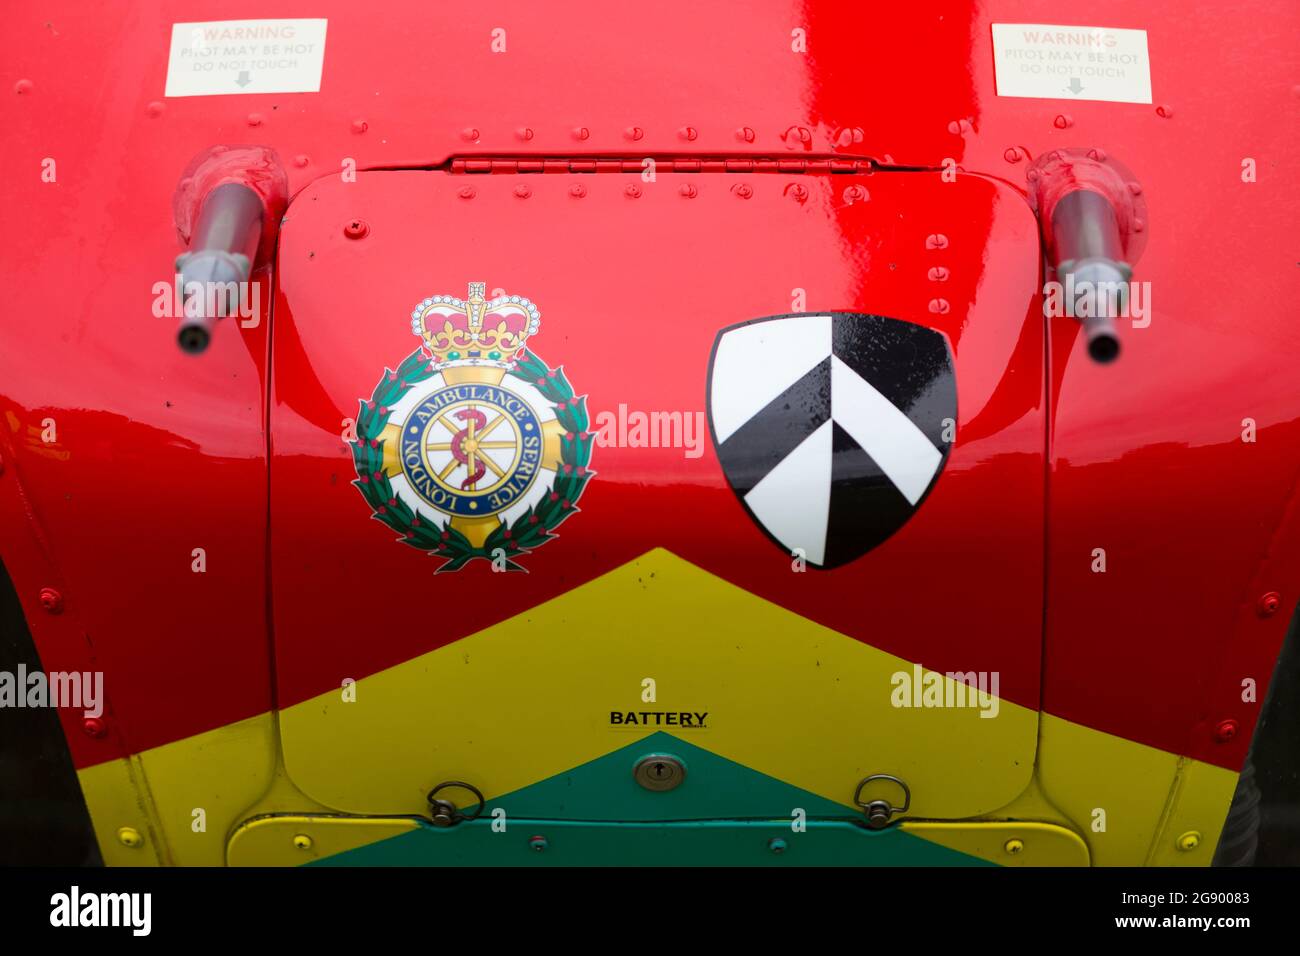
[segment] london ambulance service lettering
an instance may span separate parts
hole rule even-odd
[[[556,536],[556,528],[578,510],[577,504],[591,476],[590,461],[594,436],[590,431],[585,396],[576,396],[562,369],[552,369],[523,346],[541,324],[538,307],[525,297],[501,295],[487,302],[484,283],[470,283],[466,299],[441,294],[424,300],[411,312],[411,328],[422,344],[394,370],[387,369],[368,400],[361,400],[353,452],[358,479],[353,483],[371,507],[373,517],[399,534],[398,541],[445,560],[438,571],[455,571],[480,558],[503,570],[525,570],[517,560]]]

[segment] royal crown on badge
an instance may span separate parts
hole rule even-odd
[[[465,300],[444,294],[424,299],[412,312],[412,332],[422,340],[424,351],[438,369],[471,366],[482,366],[510,370],[523,355],[524,342],[539,329],[540,318],[538,309],[528,298],[504,295],[485,301],[485,282],[470,282]]]

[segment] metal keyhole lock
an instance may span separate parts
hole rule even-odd
[[[871,829],[882,829],[889,825],[891,819],[894,814],[907,812],[910,806],[910,790],[904,781],[894,776],[886,774],[872,774],[858,783],[854,796],[854,803],[862,809],[866,818],[866,825]],[[882,780],[887,781],[897,785],[902,790],[904,798],[902,806],[894,806],[888,800],[876,799],[864,803],[861,797],[863,789],[870,783]]]
[[[433,825],[445,828],[466,821],[472,821],[480,816],[484,808],[485,800],[481,792],[471,784],[458,781],[449,781],[437,785],[427,796]],[[469,791],[475,796],[477,803],[472,814],[463,813],[453,802],[436,796],[441,790],[459,788]]]
[[[659,792],[674,789],[682,783],[686,775],[686,768],[678,758],[664,754],[651,754],[642,758],[636,765],[633,772],[634,777],[641,786],[649,790]]]

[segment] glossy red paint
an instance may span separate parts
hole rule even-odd
[[[1002,694],[1031,708],[1038,702],[1044,417],[1036,221],[1012,189],[974,176],[947,183],[934,174],[815,175],[658,173],[653,184],[625,174],[477,176],[471,201],[458,195],[467,177],[435,171],[388,172],[316,182],[295,199],[281,235],[273,355],[272,571],[280,703],[288,705],[446,644],[550,599],[659,546],[775,602],[897,655],[942,670],[999,670]],[[790,312],[795,295],[809,311],[871,311],[935,327],[949,337],[956,359],[959,413],[955,448],[935,489],[913,520],[880,548],[836,571],[792,573],[791,556],[772,546],[736,501],[721,472],[704,424],[708,357],[719,329],[758,317]],[[352,452],[341,436],[378,379],[419,345],[410,328],[411,307],[429,295],[460,295],[472,279],[536,302],[542,322],[527,348],[564,371],[607,436],[592,453],[596,476],[555,539],[521,560],[527,575],[500,575],[486,561],[435,577],[438,561],[395,542],[394,532],[376,521],[355,488]],[[676,412],[693,421],[693,447],[615,447],[619,412]],[[394,628],[391,617],[410,602],[428,609],[437,627]],[[1002,569],[998,588],[967,570],[983,561]],[[359,218],[371,226],[366,239],[350,242],[342,227]],[[943,228],[944,249],[927,249],[927,239]],[[931,281],[933,264],[947,264],[949,279]],[[971,629],[999,638],[971,644]],[[688,181],[698,189],[690,201],[678,189]]]
[[[1003,99],[994,91],[989,23],[1066,19],[1056,6],[1026,0],[893,6],[787,3],[731,10],[678,2],[589,13],[520,1],[454,10],[419,4],[384,18],[343,0],[285,1],[274,15],[330,18],[321,93],[164,99],[170,23],[228,17],[225,3],[133,3],[126,11],[59,0],[10,12],[0,116],[8,143],[0,162],[12,222],[0,240],[9,311],[0,322],[0,554],[14,579],[47,669],[103,669],[110,706],[106,736],[91,739],[65,714],[74,759],[81,767],[262,712],[274,704],[267,616],[267,302],[255,328],[222,327],[199,360],[175,349],[175,321],[151,315],[154,283],[169,281],[177,246],[169,206],[181,172],[194,153],[216,144],[258,143],[279,151],[294,193],[337,176],[346,157],[362,169],[436,165],[455,155],[528,153],[850,155],[939,169],[946,158],[1023,193],[1028,162],[1053,146],[1101,146],[1139,176],[1151,214],[1151,238],[1134,279],[1151,281],[1156,305],[1149,328],[1124,330],[1124,356],[1112,367],[1090,365],[1070,319],[1047,322],[1050,430],[1042,705],[1053,714],[1232,768],[1242,760],[1259,705],[1241,702],[1241,680],[1255,678],[1262,696],[1290,613],[1258,617],[1257,596],[1277,590],[1287,612],[1300,594],[1300,532],[1294,499],[1300,452],[1300,402],[1288,387],[1296,366],[1294,233],[1297,52],[1283,43],[1258,56],[1261,28],[1283,38],[1300,26],[1294,3],[1265,0],[1243,12],[1180,4],[1151,9],[1105,0],[1067,19],[1149,30],[1155,104]],[[352,338],[312,346],[354,353],[367,375],[277,362],[276,374],[295,383],[302,442],[315,442],[382,364],[404,355],[401,316],[379,308],[356,317]],[[763,256],[692,286],[711,338],[717,301],[767,312]],[[575,350],[552,337],[581,306],[580,289],[552,287],[522,264],[517,287],[545,304],[539,352],[569,362]],[[1000,337],[982,362],[971,344],[961,360],[988,375],[1038,379],[1039,327],[1028,321],[1012,353]],[[1037,607],[1042,595],[980,554],[976,540],[952,538],[943,547],[963,549],[960,595],[1024,586],[1023,608]],[[994,447],[1034,417],[1035,407],[996,403],[962,425],[962,442]],[[568,535],[595,533],[636,490],[602,473]],[[771,583],[709,551],[714,535],[753,533],[719,511],[718,524],[685,555],[761,591]],[[601,386],[597,369],[640,349],[638,338],[573,364],[580,388]],[[998,472],[956,471],[970,497],[986,481],[990,515],[1011,506]],[[625,251],[592,242],[590,274],[632,275]],[[663,371],[676,397],[699,396],[702,363]],[[971,521],[936,493],[917,520]],[[997,240],[995,225],[952,221],[933,231]],[[987,619],[961,622],[970,643],[999,647]],[[926,321],[941,321],[872,284],[878,312],[893,304]],[[275,462],[270,488],[308,468],[305,458]],[[942,320],[973,343],[979,328],[959,308]],[[38,595],[48,586],[64,595],[64,613],[45,614]],[[287,569],[273,584],[290,592],[318,586]],[[676,500],[707,507],[709,475]],[[1035,304],[1021,296],[998,320],[1019,323]],[[490,30],[508,29],[508,53],[491,53]],[[358,512],[347,533],[384,535]],[[807,29],[809,54],[790,51],[793,28]],[[1218,744],[1213,729],[1231,718],[1241,730]],[[465,261],[470,277],[517,285]],[[1090,571],[1096,547],[1107,549],[1107,573]],[[1244,158],[1258,163],[1258,182],[1241,181]],[[196,547],[206,548],[207,573],[190,570]],[[1258,423],[1256,442],[1241,441],[1244,418]],[[296,313],[277,316],[277,335],[290,333]],[[44,159],[57,163],[56,182],[41,180]]]

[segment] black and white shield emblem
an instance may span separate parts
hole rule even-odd
[[[858,558],[896,533],[915,512],[936,481],[947,458],[956,421],[956,383],[951,354],[945,336],[924,326],[872,314],[809,314],[759,319],[723,330],[714,344],[708,386],[710,429],[724,473],[746,509],[762,529],[787,552],[799,551],[816,568],[834,568]]]

